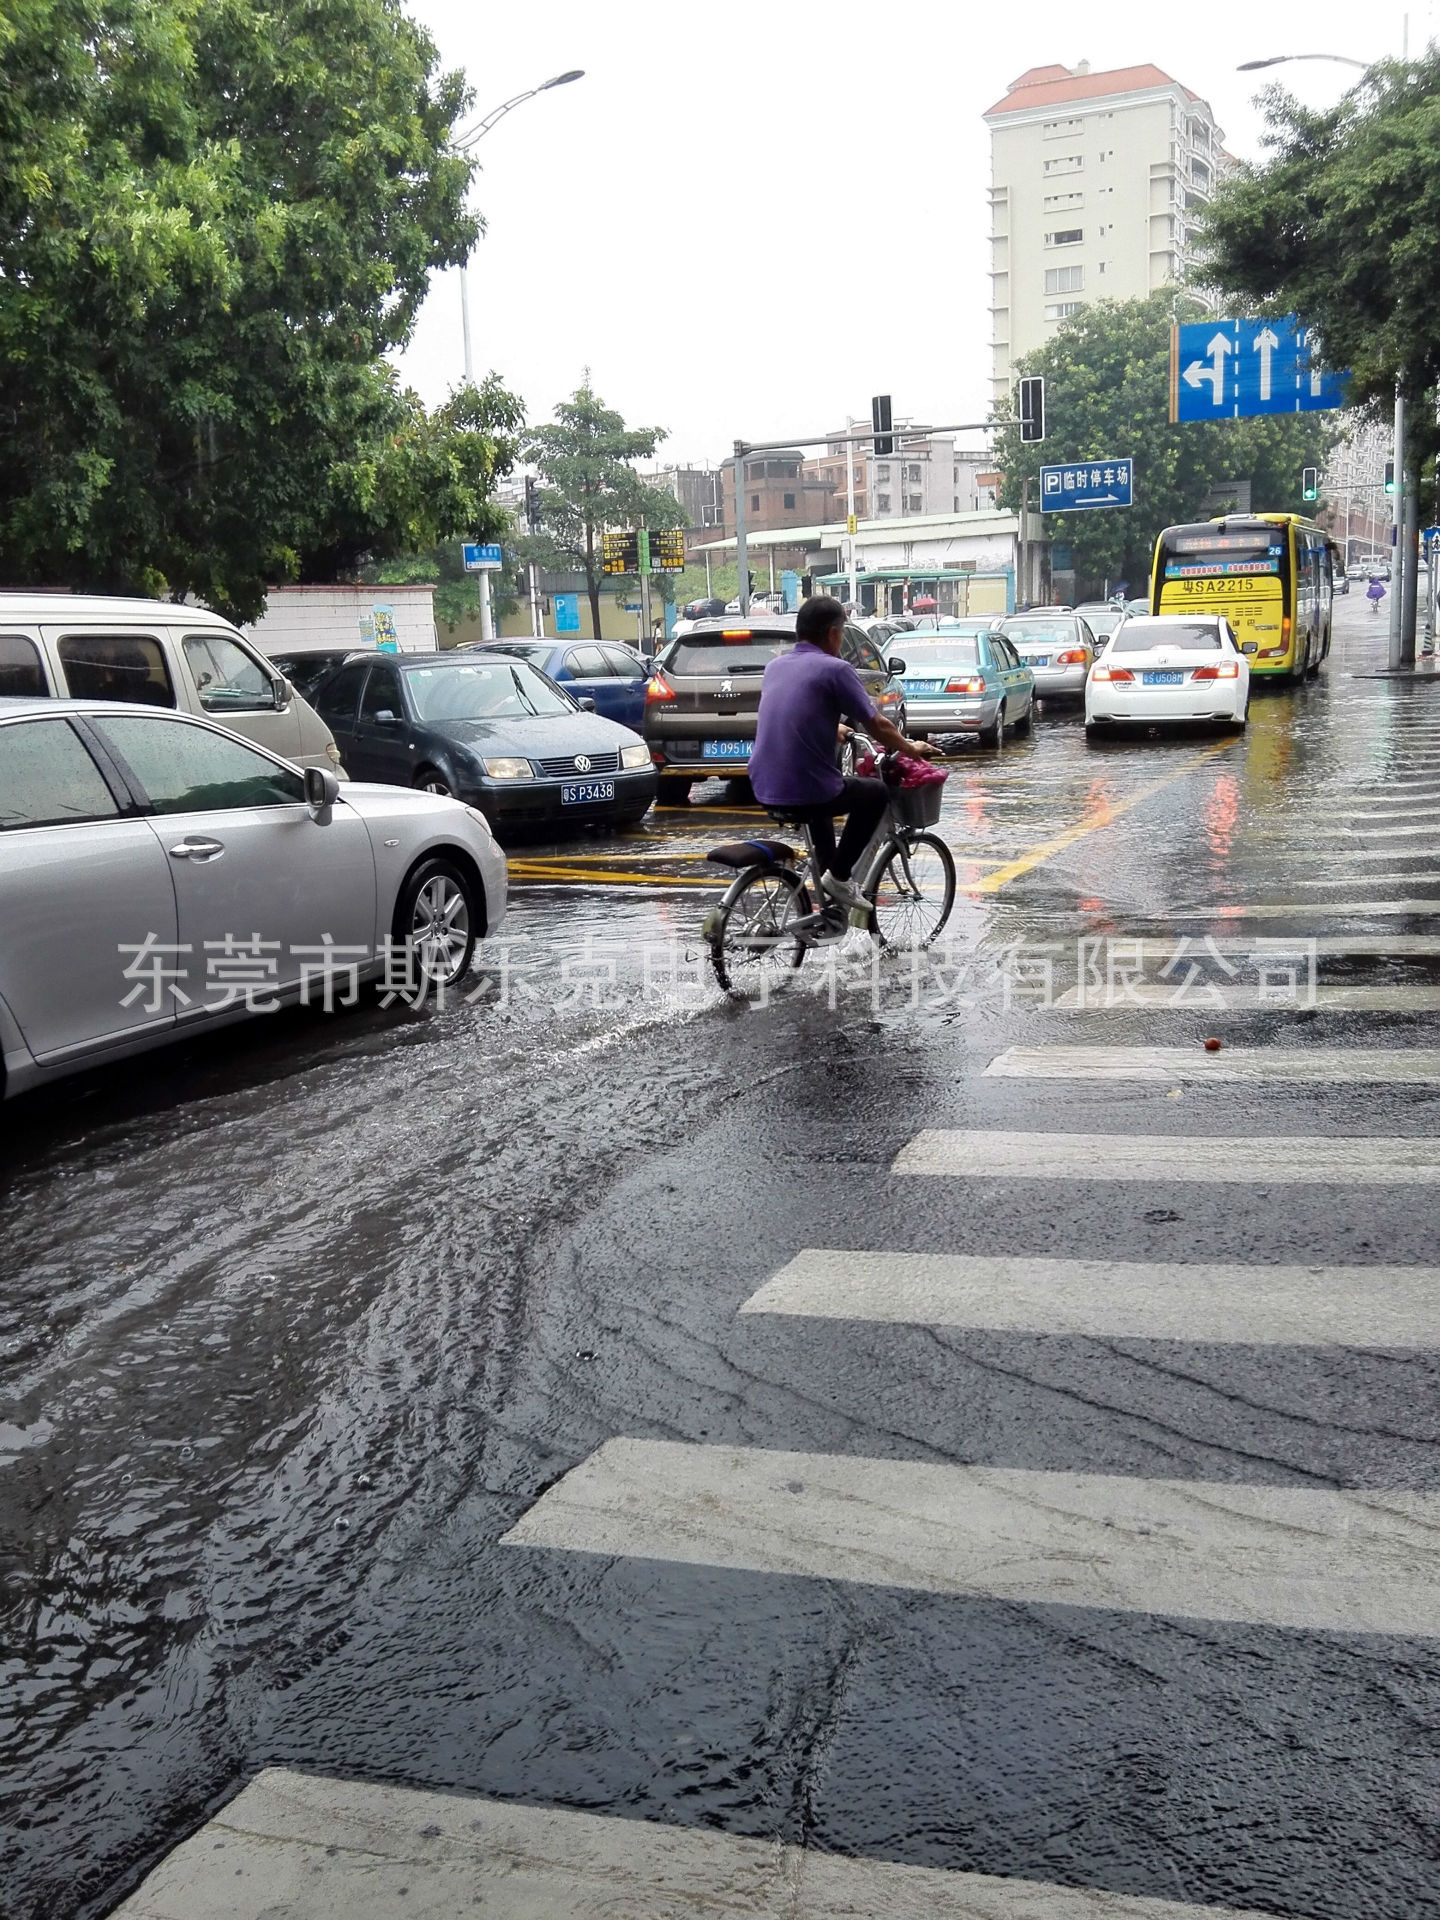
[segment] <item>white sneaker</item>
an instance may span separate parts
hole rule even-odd
[[[868,907],[868,903],[859,888],[851,881],[838,879],[833,873],[827,871],[821,878],[822,889],[829,899],[851,911]]]

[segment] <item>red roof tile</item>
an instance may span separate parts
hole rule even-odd
[[[1152,63],[1114,70],[1080,74],[1056,65],[1031,68],[1014,82],[1004,98],[986,112],[985,117],[1177,84],[1172,77]],[[1190,90],[1182,87],[1188,98],[1197,98]]]

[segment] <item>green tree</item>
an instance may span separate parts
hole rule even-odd
[[[1134,462],[1134,507],[1045,515],[1046,532],[1073,550],[1076,571],[1093,587],[1125,578],[1134,586],[1148,580],[1155,537],[1165,525],[1197,517],[1212,487],[1249,477],[1256,510],[1302,511],[1301,476],[1304,465],[1322,465],[1324,450],[1334,438],[1334,415],[1316,415],[1171,425],[1168,420],[1170,322],[1205,318],[1202,303],[1167,289],[1142,300],[1094,303],[1063,325],[1052,340],[1019,362],[1019,372],[1045,376],[1048,438],[1041,444],[1023,444],[1011,407],[1001,403],[996,462],[1006,474],[1001,504],[1018,510],[1027,478],[1032,508],[1039,506],[1038,468],[1070,461],[1088,463],[1101,456],[1130,456]]]
[[[4,0],[0,24],[0,407],[7,457],[0,471],[0,571],[7,580],[195,595],[234,614],[258,613],[267,580],[323,576],[369,556],[412,548],[464,511],[480,477],[457,471],[497,405],[495,389],[430,418],[396,383],[384,356],[407,340],[432,270],[463,258],[479,227],[464,207],[472,163],[452,148],[452,126],[469,99],[459,74],[439,74],[434,46],[394,0],[313,0],[276,10],[253,0]]]
[[[1397,380],[1408,398],[1417,402],[1440,382],[1440,311],[1435,298],[1435,247],[1440,228],[1440,52],[1431,48],[1421,60],[1378,64],[1330,110],[1311,112],[1276,86],[1263,97],[1272,157],[1262,164],[1242,164],[1223,181],[1200,226],[1199,267],[1207,280],[1252,311],[1301,314],[1320,333],[1326,365],[1351,371],[1350,403],[1378,409],[1392,401]],[[1433,409],[1416,408],[1413,418],[1420,458],[1435,453],[1439,439]]]
[[[621,414],[607,407],[591,388],[588,377],[569,399],[557,405],[553,422],[531,433],[525,451],[538,468],[540,531],[520,543],[524,556],[553,571],[575,571],[584,574],[594,637],[600,637],[600,592],[603,575],[601,536],[604,528],[673,528],[684,524],[684,516],[673,494],[645,484],[631,462],[652,458],[665,430],[657,428],[627,428]]]

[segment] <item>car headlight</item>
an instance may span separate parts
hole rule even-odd
[[[528,759],[517,757],[484,758],[481,763],[487,777],[497,780],[508,780],[529,779],[534,777],[532,765]]]
[[[652,763],[651,749],[643,741],[634,744],[622,747],[620,751],[620,765],[622,769],[637,769],[649,767]]]

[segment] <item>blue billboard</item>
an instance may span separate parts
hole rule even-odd
[[[1174,423],[1333,409],[1344,405],[1347,374],[1324,371],[1311,358],[1318,341],[1315,330],[1290,317],[1280,319],[1221,319],[1171,328],[1170,419]]]
[[[1133,460],[1128,456],[1119,457],[1109,456],[1097,460],[1069,462],[1040,468],[1040,511],[1045,512],[1071,511],[1098,508],[1131,506],[1133,499]]]

